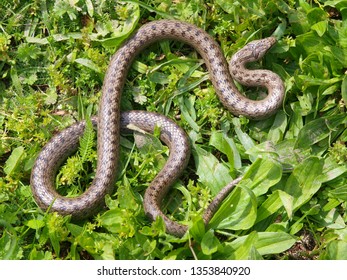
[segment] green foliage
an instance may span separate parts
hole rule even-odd
[[[95,163],[96,156],[96,152],[94,148],[95,140],[95,133],[93,125],[90,119],[88,117],[86,120],[86,124],[84,133],[80,140],[80,145],[78,151],[75,155],[68,158],[65,165],[63,165],[60,171],[57,176],[60,184],[70,186],[74,184],[78,181],[79,185],[84,182],[79,181],[86,176],[88,177],[88,171],[89,169],[85,167],[89,163]],[[73,188],[69,191],[78,192],[78,189]],[[83,183],[88,184],[88,180],[87,182]]]
[[[5,1],[0,4],[0,259],[282,259],[345,259],[347,255],[347,148],[346,110],[347,94],[347,24],[346,1],[245,1],[199,1],[108,1],[94,0],[72,1]],[[78,120],[87,119],[97,112],[103,78],[109,59],[123,41],[142,23],[161,18],[174,18],[190,22],[207,30],[219,43],[228,58],[248,41],[273,35],[279,40],[262,62],[255,63],[252,67],[270,69],[280,75],[286,85],[286,97],[282,108],[271,118],[259,122],[234,117],[222,107],[208,78],[208,74],[196,52],[182,43],[165,41],[154,45],[140,53],[129,72],[122,99],[122,110],[140,109],[162,113],[174,119],[187,131],[192,144],[193,156],[187,169],[163,202],[164,210],[170,218],[189,225],[189,233],[181,239],[166,234],[163,220],[149,221],[144,214],[142,200],[145,189],[165,163],[169,152],[156,136],[146,136],[142,141],[145,145],[138,145],[137,137],[122,136],[118,177],[115,193],[105,198],[107,208],[88,220],[77,222],[53,213],[44,213],[35,205],[29,186],[30,172],[39,150],[58,131]],[[72,196],[82,193],[93,178],[96,165],[95,134],[91,122],[87,121],[86,130],[76,154],[70,157],[58,172],[57,187],[62,194]],[[203,210],[220,189],[241,174],[243,179],[223,203],[206,229],[201,218]],[[257,89],[244,89],[249,97],[256,98],[263,93]],[[305,244],[298,249],[295,243]]]

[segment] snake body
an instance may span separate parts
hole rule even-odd
[[[169,119],[159,114],[140,111],[120,112],[120,105],[121,95],[129,68],[136,55],[143,49],[154,42],[165,39],[179,40],[188,44],[197,50],[205,62],[217,94],[223,105],[235,115],[243,115],[253,119],[265,118],[274,113],[282,103],[284,94],[284,88],[282,80],[275,73],[265,70],[246,70],[246,64],[261,58],[276,41],[273,37],[251,42],[233,56],[228,66],[219,46],[205,31],[190,24],[174,20],[160,20],[145,24],[135,32],[133,36],[124,43],[113,56],[108,67],[103,84],[102,95],[97,116],[92,119],[93,123],[97,126],[97,167],[94,180],[89,188],[81,195],[75,198],[63,197],[56,192],[54,185],[57,170],[66,157],[77,149],[79,139],[83,133],[85,125],[84,121],[79,122],[60,132],[47,143],[38,156],[32,170],[31,179],[31,188],[36,202],[42,209],[56,211],[65,215],[69,214],[76,218],[85,218],[95,213],[104,202],[105,195],[112,193],[116,176],[117,164],[119,157],[119,146],[120,128],[127,129],[130,123],[148,132],[153,132],[155,126],[160,126],[161,138],[170,148],[170,155],[168,161],[146,190],[144,197],[144,208],[147,215],[153,220],[159,216],[163,217],[168,233],[181,237],[187,231],[187,227],[171,220],[161,211],[161,202],[172,184],[179,176],[186,166],[189,156],[190,148],[188,139],[184,131]],[[265,99],[255,101],[247,98],[238,91],[231,77],[245,85],[267,87],[269,93]],[[240,179],[238,178],[225,187],[212,202],[204,214],[204,220],[207,224],[223,199]]]

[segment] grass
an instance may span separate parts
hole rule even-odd
[[[347,131],[346,127],[347,77],[347,1],[260,1],[228,1],[224,0],[206,1],[109,1],[93,0],[67,1],[37,0],[31,1],[1,1],[0,11],[0,259],[313,259],[346,259],[347,253]],[[164,41],[150,47],[139,55],[129,73],[122,100],[122,110],[141,109],[162,113],[173,119],[188,132],[192,145],[193,154],[187,169],[165,200],[165,210],[172,219],[183,221],[191,227],[188,235],[181,239],[165,234],[163,220],[150,221],[145,217],[142,205],[143,192],[167,159],[168,149],[155,137],[146,137],[144,147],[136,147],[136,141],[130,136],[122,136],[121,159],[115,193],[105,198],[107,208],[91,219],[77,223],[55,213],[43,213],[34,202],[29,185],[30,172],[38,152],[56,132],[97,112],[103,78],[110,57],[121,43],[137,28],[145,22],[164,18],[173,18],[190,22],[208,31],[219,42],[227,58],[249,41],[273,35],[280,41],[263,60],[252,66],[270,69],[280,75],[286,85],[286,97],[282,108],[268,120],[256,121],[235,117],[223,108],[215,94],[203,64],[194,50],[181,43]],[[89,132],[81,149],[64,164],[57,177],[58,191],[65,195],[72,196],[82,193],[91,181],[96,164],[95,135]],[[200,213],[220,188],[242,173],[244,178],[232,194],[227,198],[205,230]],[[254,98],[262,93],[258,90],[245,88],[247,95]]]

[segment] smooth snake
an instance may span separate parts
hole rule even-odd
[[[178,40],[190,45],[199,52],[207,67],[213,85],[220,100],[226,108],[236,116],[242,115],[254,119],[263,119],[273,114],[282,104],[284,93],[283,83],[279,76],[268,70],[246,70],[246,64],[261,58],[276,41],[274,36],[250,42],[233,56],[230,62],[229,67],[219,46],[208,33],[193,25],[175,20],[161,20],[148,23],[139,28],[130,39],[125,42],[112,57],[104,79],[102,94],[97,117],[91,118],[97,129],[97,166],[94,179],[89,188],[78,197],[70,198],[59,195],[55,188],[55,177],[58,169],[62,162],[78,148],[79,139],[83,134],[85,122],[81,121],[76,123],[57,134],[44,146],[37,158],[31,173],[31,188],[37,204],[43,209],[57,212],[64,215],[70,214],[74,218],[82,219],[94,214],[104,203],[105,195],[113,192],[119,156],[120,129],[128,129],[130,124],[151,133],[159,125],[161,134],[160,139],[170,147],[170,155],[165,165],[148,187],[144,196],[144,208],[147,215],[153,220],[160,216],[164,219],[167,233],[182,237],[187,231],[187,226],[175,222],[168,218],[161,210],[161,203],[171,185],[175,182],[187,165],[190,152],[190,147],[187,135],[179,126],[169,119],[159,114],[141,111],[120,112],[120,99],[130,65],[138,53],[152,43],[163,39]],[[247,86],[259,86],[266,87],[268,92],[267,97],[261,100],[250,100],[239,92],[234,83],[233,79]],[[206,210],[203,217],[206,225],[210,220],[222,201],[239,181],[240,177],[222,189]]]

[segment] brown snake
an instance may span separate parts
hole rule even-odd
[[[125,42],[113,56],[109,65],[104,81],[101,100],[98,112],[98,117],[93,117],[93,122],[97,127],[98,144],[97,148],[98,154],[96,174],[91,186],[80,196],[73,198],[64,197],[58,194],[55,189],[55,177],[59,166],[78,146],[78,141],[84,130],[85,122],[79,122],[62,131],[51,139],[41,151],[32,170],[31,179],[31,186],[34,197],[37,203],[42,209],[59,212],[64,215],[70,214],[75,218],[84,218],[93,214],[104,202],[105,195],[112,193],[116,177],[117,164],[119,157],[119,146],[120,128],[127,128],[130,123],[150,133],[156,125],[161,127],[161,139],[170,147],[170,156],[165,166],[158,174],[145,192],[144,199],[144,210],[152,220],[159,216],[163,217],[168,233],[178,236],[183,236],[188,227],[170,220],[161,210],[161,202],[172,184],[180,175],[186,166],[189,156],[190,148],[186,133],[170,120],[159,114],[140,111],[120,112],[120,99],[129,68],[136,55],[147,46],[156,41],[167,39],[172,39],[182,41],[194,47],[203,58],[210,74],[210,78],[223,105],[235,115],[243,115],[253,119],[265,118],[274,113],[282,104],[284,93],[283,81],[278,76],[269,70],[249,70],[245,68],[245,64],[260,59],[276,41],[273,37],[251,42],[233,56],[228,67],[227,63],[218,44],[203,30],[193,25],[175,20],[159,20],[144,25],[129,39]],[[233,82],[232,77],[241,83],[250,86],[262,86],[267,88],[268,94],[266,98],[258,101],[248,99],[239,92]],[[212,202],[205,212],[204,217],[205,225],[209,222],[220,203],[240,179],[238,178],[225,187]]]

